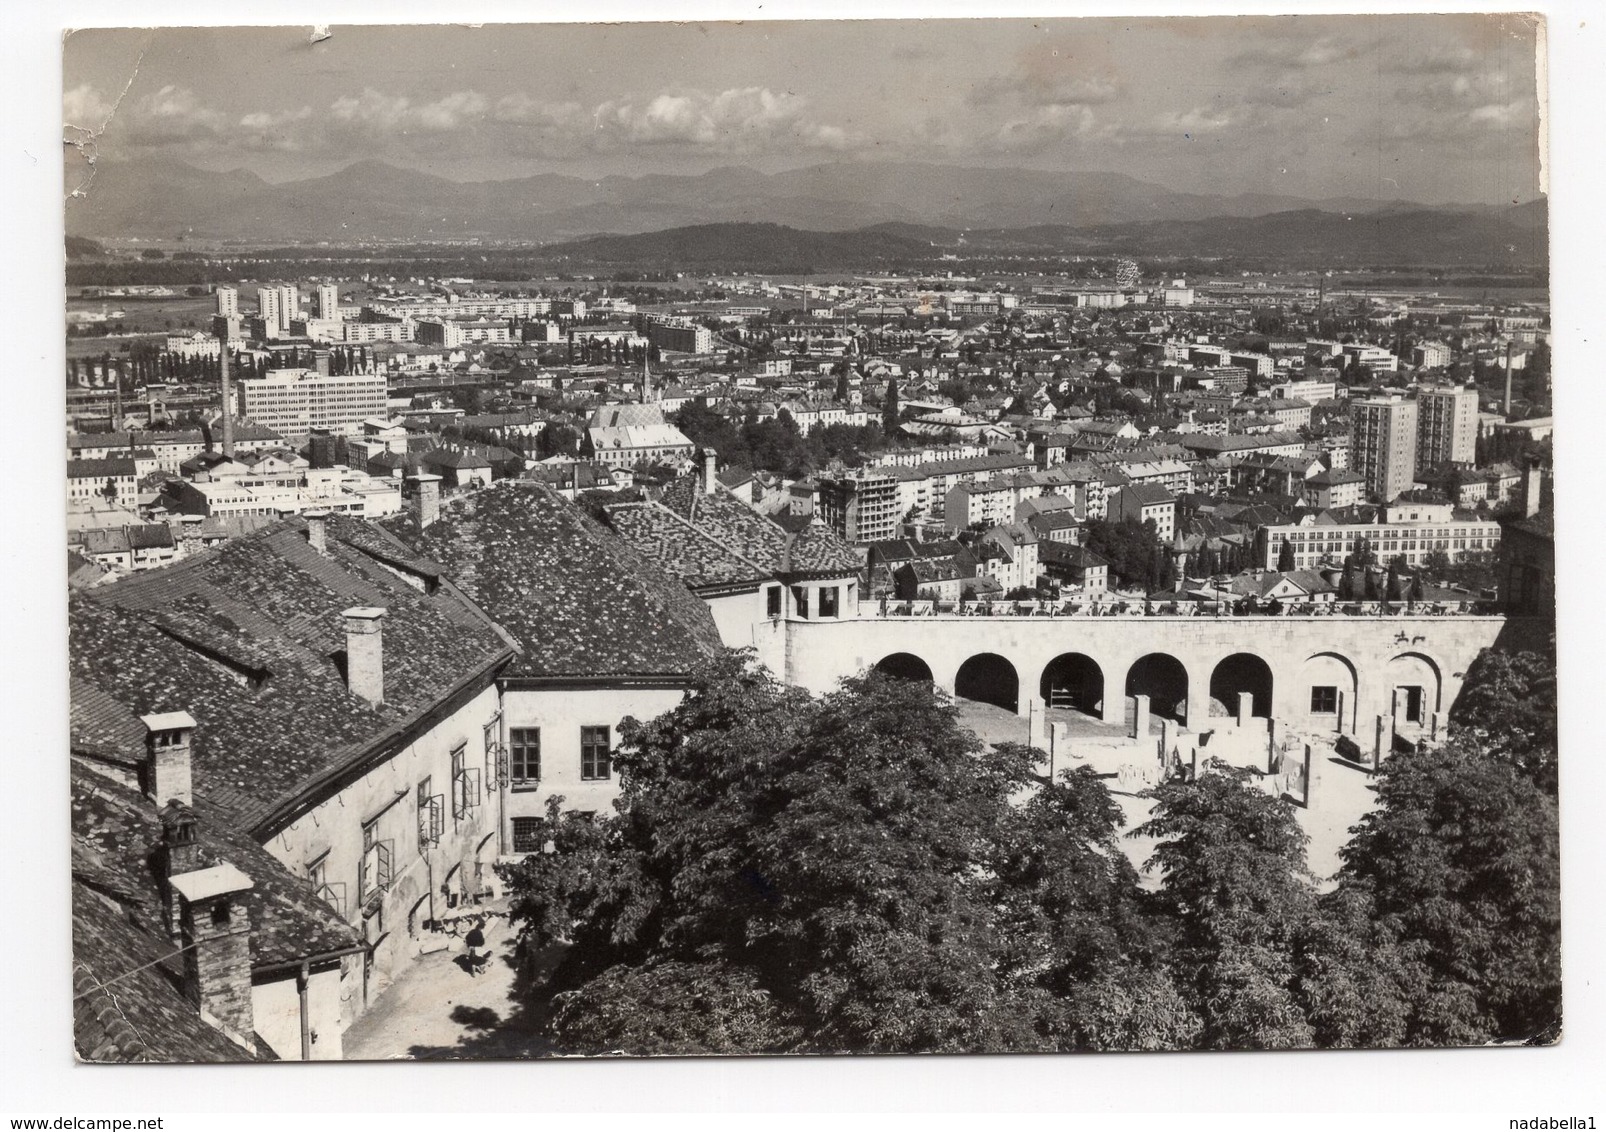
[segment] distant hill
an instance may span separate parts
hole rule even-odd
[[[1080,228],[1062,225],[962,230],[891,222],[847,232],[808,231],[774,224],[721,224],[680,227],[647,234],[597,236],[542,248],[541,258],[598,266],[620,265],[790,272],[934,261],[947,252],[1018,254],[1128,254],[1137,256],[1259,259],[1298,265],[1379,265],[1542,267],[1547,263],[1546,229],[1543,214],[1403,210],[1361,215],[1304,208],[1256,217],[1134,223]]]
[[[1378,210],[1419,211],[1425,207],[1408,202],[1312,201],[1271,194],[1228,196],[1182,193],[1112,172],[973,168],[916,163],[827,163],[770,175],[736,166],[695,174],[589,179],[550,174],[495,181],[462,183],[373,161],[360,162],[325,176],[274,185],[247,171],[207,172],[173,161],[100,161],[83,195],[67,200],[67,232],[96,239],[193,237],[265,243],[438,240],[485,238],[550,242],[597,234],[632,234],[717,224],[766,223],[815,232],[875,229],[896,235],[936,230],[973,231],[1050,227],[1081,229],[1254,217],[1308,209],[1357,215]]]
[[[707,269],[737,269],[786,273],[871,266],[878,263],[930,259],[938,254],[927,241],[873,229],[845,232],[806,231],[768,223],[697,225],[646,234],[597,236],[541,249],[543,259],[569,259],[590,265],[680,266]]]

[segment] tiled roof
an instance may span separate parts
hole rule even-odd
[[[678,478],[667,487],[660,499],[661,504],[742,557],[774,573],[784,572],[788,534],[778,525],[724,492],[706,493],[702,488],[701,477],[695,473]]]
[[[188,1063],[256,1060],[252,1055],[208,1024],[182,992],[182,962],[152,911],[127,904],[78,877],[76,863],[72,885],[73,959],[73,1025],[75,1049],[80,1060],[103,1063]]]
[[[864,558],[832,530],[822,523],[814,522],[792,537],[788,545],[783,574],[857,574],[864,566]]]
[[[383,525],[423,555],[439,562],[455,583],[518,641],[523,653],[507,668],[508,675],[536,677],[589,677],[683,674],[720,647],[720,639],[707,607],[659,565],[541,484],[509,480],[443,503],[439,518],[422,532],[412,515],[393,516]]]
[[[308,882],[293,875],[239,826],[231,813],[197,795],[194,805],[199,851],[198,868],[228,862],[253,879],[253,888],[241,898],[251,918],[251,966],[266,967],[342,950],[359,944],[355,930],[318,896]],[[162,895],[156,884],[163,824],[155,802],[106,776],[83,768],[75,762],[71,771],[71,826],[76,850],[88,850],[105,874],[119,881],[125,891],[152,905],[159,924]]]
[[[192,756],[196,793],[230,809],[242,828],[254,829],[302,797],[308,789],[457,692],[459,683],[479,673],[485,678],[512,651],[478,611],[446,588],[428,597],[379,562],[342,541],[366,525],[360,520],[330,518],[329,557],[319,556],[306,542],[303,519],[287,519],[193,557],[73,596],[69,606],[70,655],[75,689],[93,688],[134,715],[187,709],[198,723]],[[385,698],[377,708],[349,692],[334,657],[345,644],[342,611],[353,606],[384,606]],[[114,726],[102,700],[74,696],[73,743],[87,749],[130,738],[125,726]]]
[[[606,509],[608,522],[624,540],[692,588],[757,581],[771,576],[773,572],[748,560],[674,512],[656,503],[624,504]]]

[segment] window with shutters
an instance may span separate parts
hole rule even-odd
[[[581,776],[583,780],[605,780],[611,778],[611,729],[606,726],[583,726],[581,730]]]
[[[363,855],[360,862],[359,879],[360,898],[365,906],[375,903],[390,887],[393,877],[393,843],[378,837],[378,818],[363,824]]]
[[[459,747],[452,754],[452,792],[454,824],[467,818],[473,809],[479,805],[481,800],[480,783],[480,772],[478,768],[471,768],[466,765],[466,747]]]
[[[444,831],[444,801],[442,796],[432,794],[432,778],[426,778],[418,784],[417,793],[418,836],[420,853],[439,843]]]
[[[541,769],[541,734],[539,728],[512,728],[509,733],[509,786],[514,791],[533,789],[539,785]]]
[[[501,717],[499,712],[485,726],[483,731],[484,745],[484,785],[487,792],[495,791],[506,775],[505,754],[502,749],[500,737]]]

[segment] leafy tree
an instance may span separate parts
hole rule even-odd
[[[1469,667],[1460,694],[1450,711],[1450,725],[1495,757],[1510,763],[1553,797],[1558,785],[1556,670],[1553,656],[1529,651],[1510,652],[1492,649],[1481,652]]]
[[[1170,781],[1145,792],[1155,802],[1150,819],[1133,833],[1162,839],[1145,867],[1161,871],[1160,904],[1178,927],[1172,960],[1179,973],[1183,994],[1202,1023],[1200,1043],[1208,1048],[1295,1048],[1313,1045],[1316,1036],[1299,1003],[1293,942],[1315,912],[1315,892],[1304,857],[1307,838],[1294,819],[1292,806],[1249,783],[1250,771],[1214,762],[1195,782]]]
[[[1420,1044],[1458,1044],[1500,1039],[1553,1040],[1559,1033],[1561,1013],[1558,826],[1555,802],[1513,766],[1458,739],[1438,748],[1423,747],[1390,758],[1378,779],[1378,805],[1354,828],[1352,840],[1341,852],[1340,888],[1370,902],[1369,914],[1416,955],[1425,972],[1408,1023],[1409,1039]]]
[[[1285,537],[1282,541],[1277,562],[1277,570],[1283,573],[1294,571],[1297,567],[1295,552],[1290,541]]]
[[[901,422],[898,384],[895,377],[889,377],[884,398],[882,424],[884,433],[888,436],[895,435]]]

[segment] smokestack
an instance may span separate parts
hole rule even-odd
[[[376,707],[384,702],[383,641],[382,621],[387,611],[382,607],[354,607],[343,612],[346,636],[346,664],[348,688],[354,694]]]
[[[413,498],[416,518],[421,529],[426,528],[438,519],[441,476],[432,474],[420,473],[406,478],[414,482],[416,488]]]
[[[328,557],[327,538],[327,521],[329,512],[321,510],[314,510],[303,513],[306,522],[308,543],[320,556]]]
[[[233,865],[224,863],[171,876],[168,883],[178,895],[180,936],[184,949],[184,989],[187,997],[199,1007],[202,1016],[250,1048],[254,1048],[249,913],[241,897],[255,886],[253,880]]]
[[[703,494],[714,494],[717,488],[716,468],[717,452],[714,448],[705,448],[703,452]]]
[[[147,757],[143,775],[145,791],[160,808],[172,800],[187,806],[192,805],[191,739],[196,722],[188,712],[179,711],[142,716],[141,721],[147,728]]]
[[[1504,363],[1504,385],[1503,416],[1508,422],[1511,418],[1512,406],[1512,387],[1511,342],[1506,343]]]
[[[1540,510],[1542,493],[1542,471],[1539,457],[1530,456],[1527,461],[1523,489],[1523,501],[1524,517],[1531,518]]]
[[[224,456],[232,458],[234,454],[234,442],[233,423],[234,409],[227,336],[226,332],[219,336],[220,356],[219,360],[222,406],[222,452]]]

